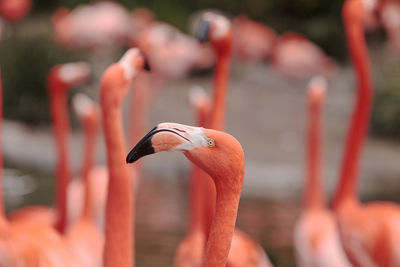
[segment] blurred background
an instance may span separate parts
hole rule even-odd
[[[309,77],[289,77],[279,72],[269,60],[245,60],[233,58],[227,103],[226,130],[237,138],[245,149],[246,159],[246,178],[239,210],[237,225],[260,243],[276,266],[294,266],[292,243],[293,225],[299,213],[305,172],[306,89]],[[118,60],[130,45],[121,43],[98,49],[65,47],[54,41],[55,37],[52,16],[60,7],[72,9],[92,1],[70,0],[34,0],[31,11],[24,19],[11,22],[2,20],[2,40],[0,44],[0,60],[3,82],[3,103],[4,107],[3,146],[5,164],[4,177],[5,197],[7,212],[29,204],[52,204],[54,180],[55,150],[52,134],[46,83],[47,72],[56,64],[74,61],[88,61],[94,69],[94,77],[91,82],[70,91],[70,97],[77,92],[84,92],[97,100],[99,78],[108,65]],[[222,0],[218,1],[204,0],[126,0],[118,2],[129,12],[138,8],[147,8],[153,12],[155,20],[165,22],[190,35],[192,14],[204,9],[218,9],[232,19],[242,14],[253,20],[267,25],[279,35],[288,31],[300,33],[320,47],[324,53],[337,63],[337,71],[328,79],[328,93],[325,106],[324,175],[328,200],[336,185],[345,135],[352,108],[355,91],[354,76],[348,54],[341,16],[342,1],[306,0],[258,0],[240,1]],[[360,193],[362,200],[383,200],[400,201],[400,54],[388,46],[388,35],[382,27],[372,26],[366,35],[372,64],[375,95],[369,135],[363,156]],[[140,180],[137,208],[137,266],[171,266],[174,250],[186,231],[188,209],[187,180],[189,164],[182,155],[161,154],[144,160],[145,177]],[[190,125],[195,124],[195,115],[187,100],[188,89],[194,85],[202,86],[211,95],[213,70],[211,65],[184,75],[164,80],[153,100],[149,102],[149,118],[146,124],[148,129],[160,122],[171,121]],[[81,163],[83,135],[76,118],[71,112],[73,132],[69,142],[74,173],[78,172]],[[97,163],[104,163],[105,157],[103,139],[100,137]],[[132,114],[127,103],[125,111],[126,119]]]

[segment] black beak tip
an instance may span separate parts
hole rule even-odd
[[[199,22],[197,33],[196,36],[198,40],[200,43],[204,43],[208,41],[208,37],[210,28],[210,26],[209,22],[203,19]]]
[[[139,159],[147,155],[155,153],[151,140],[152,140],[152,136],[156,133],[157,126],[156,126],[138,142],[134,148],[129,152],[126,158],[126,163],[133,163]]]
[[[151,71],[151,68],[149,63],[147,59],[145,59],[144,68],[143,66],[144,70],[149,71]]]
[[[126,158],[126,162],[127,164],[134,163],[138,158],[135,156],[136,152],[135,154],[133,150],[130,152],[129,152]]]

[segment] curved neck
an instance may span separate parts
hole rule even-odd
[[[57,148],[56,190],[56,207],[58,215],[58,220],[56,224],[56,229],[61,232],[65,231],[67,219],[67,187],[70,180],[70,176],[68,146],[68,139],[70,131],[70,126],[67,105],[67,98],[65,86],[58,82],[51,76],[48,84],[48,88],[50,99],[51,114],[53,126],[53,131]]]
[[[0,71],[0,233],[6,228],[7,224],[7,220],[5,214],[4,200],[3,191],[3,160],[2,131],[3,110],[2,89],[2,82],[1,69]]]
[[[206,252],[203,266],[214,267],[224,267],[226,264],[230,248],[236,221],[241,190],[243,183],[243,175],[241,174],[242,177],[235,177],[229,180],[232,181],[240,181],[236,184],[227,186],[221,182],[217,182],[221,179],[214,179],[216,186],[216,190],[217,192],[215,213],[210,232],[206,248]]]
[[[123,267],[130,267],[134,266],[134,254],[133,221],[133,191],[131,177],[127,166],[125,162],[126,147],[124,141],[122,122],[122,117],[119,105],[115,105],[115,103],[109,103],[112,99],[116,99],[111,94],[123,89],[117,88],[122,84],[117,81],[110,81],[110,79],[123,79],[122,75],[118,76],[112,76],[108,74],[121,70],[118,65],[114,65],[107,70],[101,83],[101,88],[102,122],[106,145],[107,163],[109,174],[108,194],[106,208],[105,242],[104,255],[104,267],[110,267],[114,266]]]
[[[85,190],[84,195],[84,200],[82,213],[81,218],[87,220],[94,220],[95,218],[94,203],[92,203],[93,196],[93,189],[90,184],[89,177],[89,173],[93,166],[94,156],[96,145],[97,130],[97,125],[93,124],[94,125],[84,125],[84,132],[85,138],[83,163],[81,173],[81,178],[83,182]]]
[[[351,121],[350,127],[348,132],[340,176],[339,185],[334,198],[334,207],[340,206],[344,201],[351,200],[357,201],[357,190],[359,166],[362,151],[368,128],[373,90],[372,85],[370,65],[362,24],[363,23],[352,20],[350,8],[353,0],[346,0],[343,10],[344,21],[347,39],[352,61],[356,72],[357,80],[357,98]]]
[[[227,87],[228,87],[230,68],[230,62],[231,54],[228,52],[226,52],[221,54],[217,54],[217,58],[214,76],[214,90],[213,101],[211,109],[210,119],[208,127],[212,129],[218,130],[222,130],[224,128],[224,124],[226,104]]]
[[[307,139],[308,137],[307,173],[307,180],[303,200],[304,198],[303,204],[305,209],[316,209],[324,207],[324,199],[322,190],[321,173],[322,136],[322,127],[321,123],[322,111],[322,97],[317,99],[310,99],[309,110],[309,119],[308,132]]]

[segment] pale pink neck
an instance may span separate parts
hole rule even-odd
[[[189,211],[189,232],[195,232],[199,231],[201,232],[205,232],[204,225],[204,204],[206,200],[204,196],[204,184],[203,180],[208,175],[202,171],[199,167],[193,166],[190,173],[189,190],[189,204],[190,202]]]
[[[339,183],[334,199],[334,206],[337,207],[348,200],[358,201],[358,195],[357,190],[359,170],[360,159],[368,128],[373,90],[372,83],[370,65],[367,48],[364,35],[363,27],[361,22],[353,21],[349,8],[349,1],[347,0],[344,5],[343,13],[347,39],[353,64],[356,72],[357,80],[357,101],[354,109],[345,147]]]
[[[3,110],[2,89],[2,82],[1,69],[0,71],[0,233],[1,233],[8,223],[5,215],[5,211],[3,195],[3,155],[2,136],[2,130]]]
[[[84,125],[84,133],[85,137],[84,158],[81,174],[81,178],[84,184],[85,191],[84,196],[84,201],[82,213],[82,218],[88,220],[94,220],[95,218],[94,203],[92,203],[93,195],[93,189],[90,184],[89,177],[90,170],[92,169],[96,144],[97,130],[97,125]]]
[[[104,267],[112,267],[116,266],[121,267],[130,267],[134,266],[134,232],[133,227],[134,223],[133,202],[133,191],[131,178],[128,167],[125,162],[126,147],[124,140],[120,107],[109,103],[108,99],[114,99],[110,95],[121,88],[108,88],[114,86],[114,82],[105,79],[122,79],[122,77],[114,77],[112,76],[102,80],[101,91],[102,120],[107,152],[107,163],[109,174],[109,178],[108,193],[106,209],[106,220],[105,231],[106,239],[104,251]],[[114,69],[107,70],[105,75],[109,72],[111,73],[118,66],[114,65]],[[119,87],[121,83],[116,81],[115,87]]]
[[[309,118],[308,141],[308,145],[307,172],[308,170],[307,178],[307,182],[305,188],[304,197],[304,209],[316,209],[324,207],[324,198],[322,190],[321,172],[322,136],[322,127],[321,123],[322,111],[322,98],[314,100],[310,98],[309,111]]]
[[[69,115],[68,117],[67,100],[66,89],[51,76],[48,86],[50,97],[51,114],[53,125],[53,131],[56,143],[57,149],[56,188],[56,208],[58,215],[58,220],[55,227],[59,231],[63,233],[65,230],[67,219],[67,189],[70,179],[68,144],[68,137],[70,132]]]
[[[232,184],[228,185],[219,182],[219,177],[213,181],[215,181],[217,194],[215,213],[211,228],[209,237],[207,242],[205,258],[203,266],[212,267],[224,267],[226,264],[230,248],[236,221],[239,202],[240,198],[241,186],[243,184],[243,176],[236,180],[237,177],[228,180],[231,181],[241,181],[241,185],[240,184],[232,186]]]

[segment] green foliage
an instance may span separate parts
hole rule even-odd
[[[386,79],[381,88],[377,88],[374,100],[374,103],[371,121],[371,130],[374,135],[382,137],[386,137],[395,139],[400,140],[400,75],[400,60],[390,66],[390,72],[385,74],[391,79]]]
[[[5,118],[22,120],[27,123],[32,124],[40,123],[49,119],[48,99],[45,85],[46,81],[46,76],[50,68],[59,63],[67,61],[68,56],[64,53],[61,53],[53,44],[52,40],[44,38],[25,38],[23,39],[16,37],[14,33],[10,38],[5,38],[0,45],[0,63],[2,67],[4,114]]]

